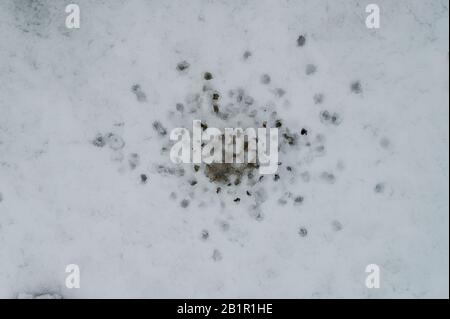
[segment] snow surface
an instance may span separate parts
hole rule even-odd
[[[374,0],[381,8],[381,28],[368,30],[365,25],[367,1],[285,0],[212,1],[76,0],[81,10],[81,28],[70,30],[64,26],[68,1],[32,0],[0,0],[0,297],[127,298],[337,298],[449,298],[449,164],[448,0]],[[204,168],[195,173],[190,165],[184,165],[185,175],[170,160],[167,152],[168,138],[154,129],[156,120],[168,131],[180,125],[189,128],[193,118],[215,121],[212,112],[188,113],[188,108],[208,101],[208,91],[202,89],[206,82],[221,94],[221,102],[233,103],[233,92],[241,90],[255,101],[256,121],[263,120],[265,107],[276,111],[276,118],[297,135],[305,127],[307,135],[300,135],[298,146],[282,145],[278,182],[271,175],[254,185],[223,186],[223,192],[215,193],[218,186],[204,175]],[[65,266],[76,263],[81,269],[81,289],[70,289],[65,287]],[[365,266],[374,263],[381,267],[381,288],[367,289]],[[103,147],[94,145],[94,138],[113,133]],[[324,111],[338,116],[336,123],[324,118]],[[190,66],[181,72],[176,67],[185,60]],[[211,72],[213,79],[205,82],[203,72]],[[175,108],[178,102],[185,106],[183,115]],[[302,47],[296,42],[301,34],[306,40]]]

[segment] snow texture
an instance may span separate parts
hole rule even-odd
[[[75,0],[81,10],[81,29],[66,29],[65,0],[0,0],[0,298],[422,298],[449,298],[449,163],[448,0],[375,0],[381,11],[380,29],[368,29],[365,24],[367,1],[345,0],[261,0],[213,1]],[[191,129],[194,118],[221,129],[228,126],[280,127],[279,171],[261,178],[254,168],[246,168],[225,181],[205,165],[175,164],[169,160],[169,132],[177,126]],[[68,289],[65,285],[67,264],[78,264],[81,272],[80,289]],[[365,284],[367,264],[380,266],[380,289],[368,289]]]

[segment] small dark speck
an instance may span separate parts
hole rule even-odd
[[[188,201],[190,200],[184,199],[180,202],[181,207],[185,208],[188,207],[190,202]]]
[[[204,79],[207,80],[212,80],[213,78],[212,74],[209,72],[205,72],[204,75]]]
[[[254,215],[254,219],[259,222],[263,220],[264,220],[264,215],[262,214],[264,213],[258,212]]]
[[[339,114],[335,113],[333,113],[331,117],[331,120],[332,124],[337,125],[339,125],[341,122],[341,116],[340,118]]]
[[[131,169],[135,169],[140,163],[140,158],[138,154],[136,153],[131,153],[128,158],[128,162],[130,166]]]
[[[300,35],[297,40],[297,44],[299,47],[303,47],[305,45],[306,41],[306,37],[304,35]]]
[[[219,100],[220,96],[220,94],[216,92],[214,94],[213,92],[212,99],[216,101]]]
[[[300,133],[302,134],[300,135],[307,135],[308,133],[308,131],[304,128],[302,128]]]
[[[179,112],[183,112],[184,110],[184,105],[181,103],[177,103],[176,106],[176,110]]]
[[[234,202],[238,203],[239,201],[240,203],[240,198],[238,197],[234,199]]]
[[[330,120],[331,116],[332,115],[328,112],[330,111],[325,110],[320,113],[320,118],[322,121],[326,121],[325,122]]]
[[[251,196],[251,194],[247,189],[246,194],[249,196]],[[1,195],[1,194],[0,193],[0,195]]]
[[[355,81],[351,83],[351,92],[356,93],[354,94],[358,94],[362,93],[362,87],[360,81]]]
[[[274,181],[278,181],[280,178],[281,177],[277,174],[275,174],[274,177]]]
[[[252,53],[251,52],[247,50],[247,51],[244,52],[243,57],[245,60],[246,60],[252,56]]]
[[[291,172],[292,171],[292,167],[291,166],[287,166],[286,169],[287,171]]]
[[[140,177],[141,183],[145,184],[146,183],[148,178],[145,174],[141,174]]]
[[[194,171],[197,172],[199,171],[200,167],[199,165],[194,165]]]
[[[336,178],[334,175],[334,174],[328,172],[324,172],[321,174],[321,178],[325,181],[331,184],[333,184],[335,182]]]
[[[183,71],[189,68],[190,66],[190,65],[187,61],[183,61],[177,64],[177,70],[179,71]]]
[[[389,148],[390,144],[390,143],[389,139],[384,137],[384,139],[383,137],[380,141],[380,146],[386,149],[387,148]]]
[[[198,182],[194,179],[192,180],[190,180],[189,183],[191,186],[195,186],[197,183]]]
[[[374,189],[375,192],[378,193],[382,193],[384,191],[385,187],[384,183],[377,183]]]
[[[306,237],[308,233],[308,231],[305,227],[301,227],[298,232],[301,237]]]
[[[329,111],[325,110],[319,113],[321,114],[319,115],[320,119],[323,123],[328,124],[330,123],[337,126],[338,125],[342,122],[342,119],[340,115],[336,113],[332,113],[332,115]]]
[[[208,231],[209,230],[203,230],[201,233],[201,239],[205,241],[208,239],[209,239],[210,235]]]
[[[324,99],[324,95],[322,93],[318,93],[314,95],[313,99],[315,104],[319,104],[323,103]]]
[[[160,136],[165,136],[167,133],[167,131],[159,121],[154,121],[152,127],[153,125],[153,127],[157,132]]]
[[[104,147],[106,143],[104,136],[101,134],[97,134],[92,142],[92,144],[98,147]]]
[[[281,120],[276,120],[275,125],[275,127],[279,128],[283,125],[282,124]]]
[[[221,187],[217,187],[216,192],[218,195],[221,191]]]
[[[271,79],[269,75],[267,74],[263,74],[261,77],[261,83],[264,84],[269,84],[271,81]]]
[[[134,84],[131,89],[131,90],[135,95],[138,101],[141,102],[146,102],[147,98],[146,99],[146,94],[142,91],[141,86],[138,84]]]
[[[275,90],[275,94],[279,97],[283,97],[285,95],[286,91],[284,89],[278,88]]]
[[[332,223],[332,227],[334,231],[338,231],[342,230],[343,226],[342,225],[339,221],[335,220]]]
[[[254,101],[253,97],[249,96],[245,96],[244,99],[244,103],[247,105],[251,105],[255,102]]]
[[[304,199],[304,197],[302,196],[296,196],[294,200],[295,204],[299,204],[303,203]]]

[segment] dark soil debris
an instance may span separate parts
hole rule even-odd
[[[302,237],[306,237],[308,234],[308,230],[304,227],[300,227],[302,228],[299,228],[298,234]]]
[[[362,86],[360,81],[354,81],[353,83],[352,81],[350,88],[352,93],[358,94],[362,93]]]
[[[160,136],[164,136],[167,135],[167,131],[159,121],[154,121],[152,125],[155,130]]]
[[[92,142],[92,144],[98,147],[103,147],[107,144],[106,143],[104,136],[101,134],[97,134]]]
[[[304,46],[306,42],[306,38],[305,35],[300,35],[297,39],[297,44],[299,47],[303,47]]]
[[[213,78],[212,74],[209,72],[205,72],[204,75],[204,79],[207,80],[212,80]]]
[[[187,70],[190,66],[190,65],[187,61],[183,61],[177,64],[177,70],[181,72]]]
[[[210,235],[208,231],[209,230],[202,230],[201,235],[201,239],[204,241],[208,240],[210,236]]]
[[[180,202],[180,206],[183,208],[187,208],[188,207],[190,203],[189,201],[190,200],[184,199]]]

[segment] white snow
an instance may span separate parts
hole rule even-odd
[[[64,26],[66,1],[36,0],[1,0],[0,9],[0,298],[59,296],[66,298],[244,298],[449,298],[449,161],[448,2],[444,0],[376,0],[381,10],[381,29],[368,29],[365,24],[367,1],[345,0],[152,1],[136,0],[93,1],[74,0],[81,8],[81,28],[69,30]],[[280,152],[280,180],[275,183],[269,175],[246,195],[246,184],[228,188],[216,195],[216,185],[187,165],[185,177],[158,173],[158,165],[175,167],[162,149],[169,139],[158,135],[151,124],[159,120],[168,131],[182,124],[190,129],[194,115],[177,116],[176,106],[199,94],[206,99],[202,89],[206,70],[215,77],[209,82],[226,99],[229,90],[244,89],[254,100],[260,118],[263,106],[275,109],[284,126],[297,133],[307,127],[310,149],[302,145]],[[114,133],[125,142],[123,148],[95,147],[92,142],[97,134]],[[81,289],[65,288],[65,265],[80,265]],[[381,288],[367,289],[365,267],[374,263],[381,267]],[[324,110],[340,116],[338,126],[319,118]],[[351,92],[351,84],[360,80],[362,93]],[[188,61],[189,68],[180,73],[176,68],[179,62]],[[305,34],[306,44],[299,48],[297,38]],[[215,117],[206,112],[200,120],[214,121]],[[270,75],[270,84],[261,83],[262,74]],[[323,103],[315,104],[314,95],[323,94]],[[187,182],[193,177],[199,181],[194,187]],[[300,204],[293,201],[297,195],[305,198]],[[293,173],[285,171],[288,163],[293,164]],[[148,176],[146,183],[141,183],[140,174]]]

